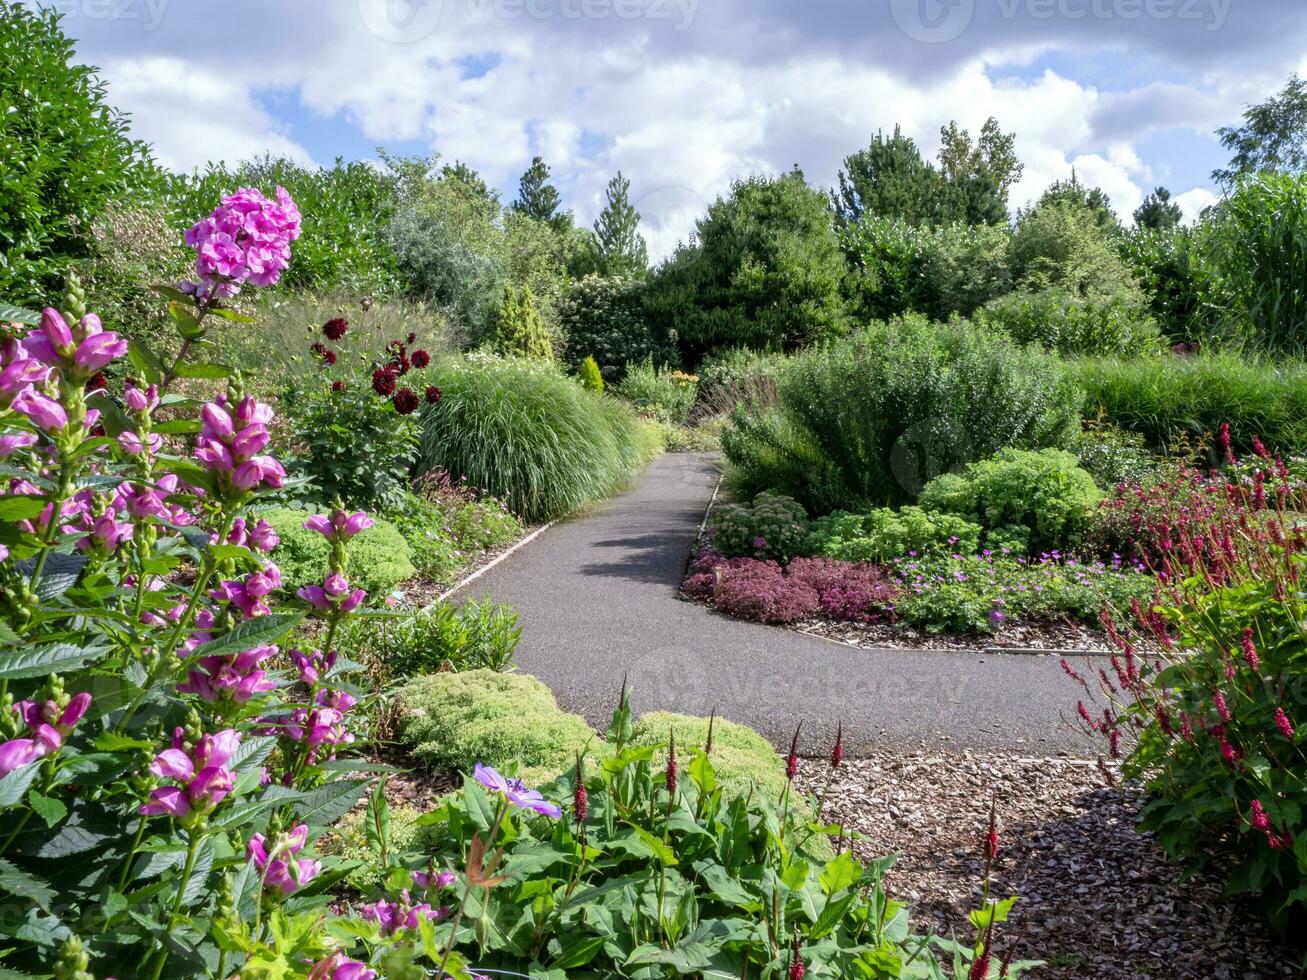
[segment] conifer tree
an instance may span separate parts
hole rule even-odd
[[[640,214],[629,201],[630,182],[620,172],[608,183],[606,192],[607,202],[594,225],[594,249],[596,271],[605,276],[625,276],[631,278],[643,278],[648,272],[647,246],[638,229]]]
[[[518,291],[510,284],[505,286],[495,320],[493,346],[496,352],[503,355],[529,358],[552,362],[553,358],[552,344],[531,290],[527,286]]]
[[[569,230],[573,225],[572,213],[561,209],[561,197],[556,187],[550,182],[550,169],[541,156],[535,156],[529,168],[520,177],[518,197],[511,206],[514,210],[538,221],[548,224],[561,234]]]

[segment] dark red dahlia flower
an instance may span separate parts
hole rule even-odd
[[[332,341],[338,341],[346,334],[348,327],[348,321],[343,318],[334,318],[327,321],[323,324],[322,331],[323,335],[328,339]]]
[[[442,396],[442,392],[439,386],[430,385],[425,388],[425,398],[428,403],[434,405],[440,403]]]
[[[391,369],[387,368],[377,368],[372,375],[372,388],[379,396],[388,397],[394,393],[396,385],[395,375]]]
[[[425,350],[419,349],[413,351],[409,357],[412,367],[420,369],[425,368],[430,362],[430,356]]]
[[[398,412],[403,415],[410,414],[418,408],[420,404],[418,397],[412,389],[405,387],[396,392],[392,400],[395,407]]]

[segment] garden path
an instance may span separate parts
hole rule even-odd
[[[719,474],[717,460],[710,454],[665,455],[650,466],[639,487],[553,528],[469,585],[464,591],[515,604],[525,632],[516,660],[519,668],[549,684],[563,707],[581,713],[600,728],[608,723],[624,673],[629,676],[635,711],[666,710],[705,716],[710,712],[758,730],[784,751],[798,722],[803,721],[801,752],[824,754],[842,721],[848,754],[866,754],[883,747],[1015,752],[1034,756],[1094,754],[1094,746],[1065,720],[1077,694],[1054,656],[996,655],[934,651],[864,650],[782,629],[732,619],[677,597],[695,536]]]

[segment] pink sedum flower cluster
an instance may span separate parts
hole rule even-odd
[[[197,251],[195,266],[198,282],[184,282],[181,287],[187,293],[232,296],[246,283],[261,287],[275,285],[291,260],[291,243],[301,234],[301,216],[289,193],[277,186],[273,201],[254,188],[242,188],[223,198],[213,212],[186,231],[185,242]]]

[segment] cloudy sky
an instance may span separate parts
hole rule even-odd
[[[113,102],[132,114],[134,134],[150,142],[162,163],[179,169],[270,152],[317,163],[375,157],[376,147],[467,161],[512,198],[518,176],[536,153],[550,162],[566,203],[587,223],[598,211],[607,177],[619,169],[629,176],[653,254],[664,255],[736,176],[801,167],[813,183],[831,186],[843,158],[898,122],[933,156],[940,126],[953,118],[974,133],[990,114],[1015,134],[1026,173],[1012,200],[1018,206],[1073,169],[1109,193],[1119,213],[1128,214],[1157,183],[1168,186],[1192,216],[1214,198],[1209,173],[1227,158],[1211,133],[1307,67],[1307,11],[1300,0],[53,0],[84,61],[100,66]]]

